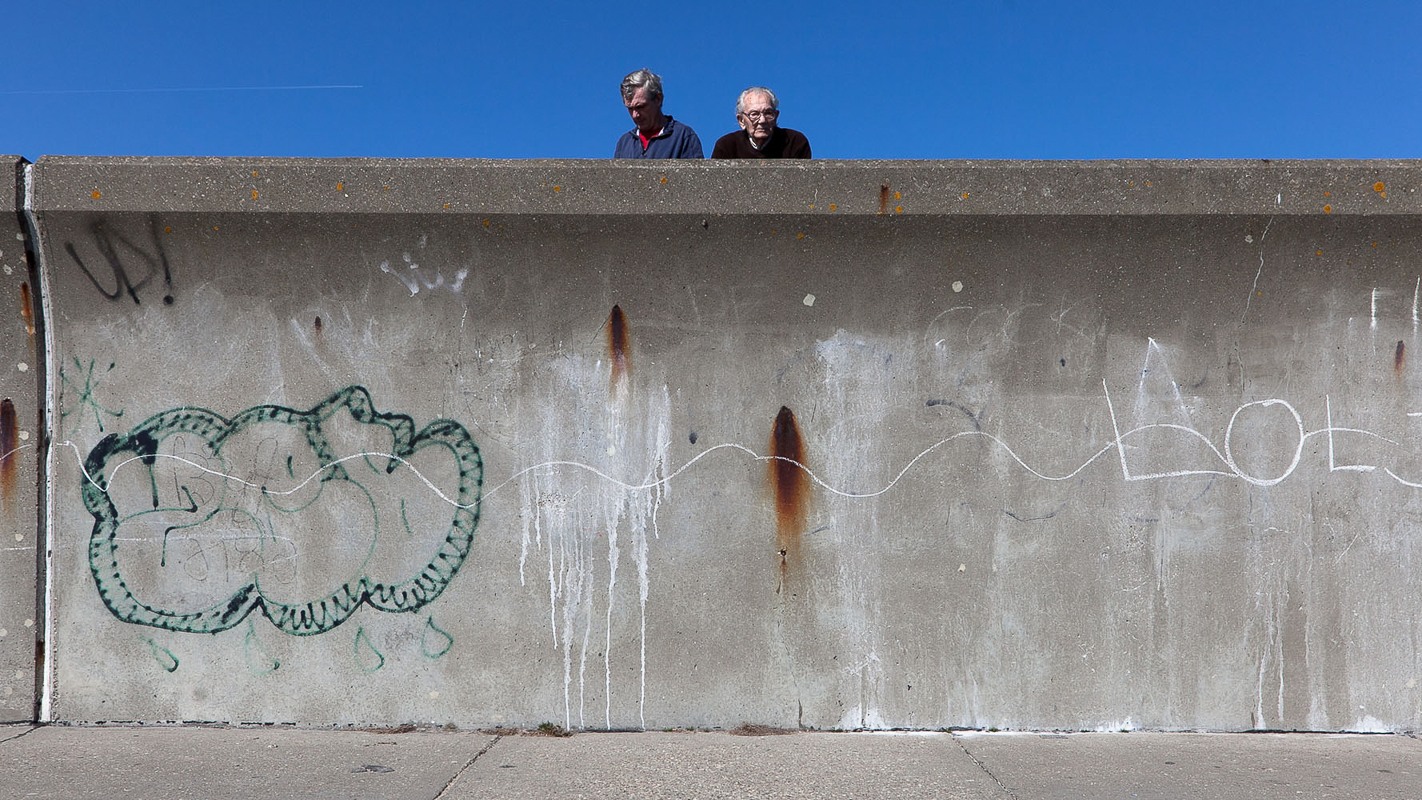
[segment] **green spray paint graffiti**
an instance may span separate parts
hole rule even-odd
[[[110,409],[99,403],[95,394],[105,376],[115,368],[116,364],[112,361],[99,375],[95,374],[96,360],[91,358],[86,366],[78,357],[73,357],[74,368],[72,372],[61,367],[60,371],[61,385],[61,408],[65,407],[68,394],[73,393],[79,395],[72,402],[72,406],[61,411],[61,418],[66,420],[73,416],[76,422],[76,429],[83,424],[87,412],[92,413],[99,432],[105,432],[104,415],[121,418],[124,413],[122,409],[116,410]]]
[[[287,634],[313,635],[334,629],[364,605],[387,612],[414,612],[438,598],[461,567],[473,543],[483,479],[480,452],[463,425],[450,420],[435,420],[418,432],[408,415],[377,412],[366,388],[351,385],[305,412],[271,404],[249,408],[229,420],[205,409],[182,407],[154,415],[124,435],[110,434],[88,453],[82,500],[95,519],[89,550],[90,567],[101,599],[119,620],[180,632],[214,633],[233,628],[256,610]]]

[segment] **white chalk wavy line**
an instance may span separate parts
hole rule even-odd
[[[668,484],[699,461],[719,450],[728,449],[740,451],[759,461],[777,460],[793,464],[804,472],[814,484],[835,495],[851,499],[867,499],[886,494],[922,459],[944,445],[964,437],[981,436],[999,446],[1025,471],[1042,480],[1057,482],[1072,479],[1112,449],[1117,448],[1122,458],[1124,479],[1129,482],[1198,475],[1235,477],[1254,485],[1266,486],[1278,483],[1293,473],[1299,463],[1297,456],[1282,475],[1271,479],[1261,479],[1242,472],[1235,466],[1231,453],[1222,453],[1207,437],[1192,428],[1168,423],[1156,423],[1121,432],[1117,428],[1115,439],[1104,446],[1074,470],[1063,475],[1048,475],[1030,466],[1001,438],[982,431],[964,431],[945,437],[917,454],[883,487],[873,492],[850,492],[831,486],[805,464],[787,457],[761,454],[740,444],[726,443],[713,446],[699,453],[669,475],[658,480],[637,484],[625,482],[583,462],[564,460],[547,461],[519,470],[501,483],[483,492],[481,499],[469,504],[461,504],[444,493],[410,462],[394,454],[379,452],[361,452],[338,459],[320,467],[299,483],[287,490],[275,490],[211,468],[180,456],[158,453],[152,457],[179,461],[200,471],[275,496],[295,494],[330,468],[349,461],[373,457],[392,460],[403,464],[443,502],[461,509],[472,509],[507,485],[536,470],[559,467],[580,469],[628,491],[645,491]],[[1180,470],[1140,475],[1126,471],[1124,440],[1135,434],[1158,428],[1177,430],[1201,439],[1227,468],[1222,470]],[[1300,451],[1303,441],[1316,435],[1334,432],[1348,432],[1371,436],[1395,445],[1395,441],[1366,430],[1342,427],[1331,427],[1305,432],[1301,428]],[[108,492],[84,467],[82,450],[70,440],[55,443],[75,451],[77,465],[87,481],[102,491]],[[1413,488],[1422,488],[1422,484],[1405,480],[1388,469],[1383,471],[1400,484]],[[145,456],[135,456],[117,463],[111,475],[132,462],[144,460]],[[1292,410],[1292,406],[1281,400],[1251,402],[1245,405],[1267,405],[1282,404]],[[26,444],[0,455],[3,459],[34,444]],[[1111,415],[1114,426],[1115,416],[1112,408]]]
[[[865,499],[879,496],[891,490],[916,463],[941,446],[962,437],[982,436],[1001,446],[1024,470],[1044,480],[1061,481],[1071,479],[1115,446],[1114,442],[1106,445],[1078,468],[1063,476],[1051,476],[1035,470],[1025,462],[1002,440],[990,433],[967,431],[949,436],[928,447],[908,462],[888,484],[877,491],[860,493],[843,491],[830,485],[804,464],[788,457],[760,454],[740,444],[730,443],[719,444],[702,451],[671,474],[658,480],[639,484],[627,483],[583,462],[563,460],[543,462],[518,471],[501,483],[485,491],[481,499],[469,504],[461,504],[444,493],[411,463],[397,455],[380,452],[362,452],[343,457],[323,465],[293,487],[285,490],[275,490],[208,467],[181,456],[159,453],[148,456],[135,456],[116,463],[110,477],[128,464],[148,458],[175,460],[203,472],[277,497],[297,493],[332,466],[369,457],[394,460],[404,465],[444,502],[462,509],[473,508],[504,487],[535,470],[556,467],[569,467],[582,470],[629,491],[641,491],[653,489],[668,483],[702,459],[718,450],[729,449],[741,451],[758,461],[778,460],[793,464],[804,472],[816,484],[835,495],[853,499]],[[97,488],[107,493],[106,487],[98,482],[84,466],[80,449],[74,442],[66,440],[55,444],[68,447],[75,452],[77,465],[86,480]]]

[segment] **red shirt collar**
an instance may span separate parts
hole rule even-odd
[[[648,137],[639,129],[636,131],[644,150],[649,146],[650,141],[660,137],[666,130],[665,124],[655,135]]]

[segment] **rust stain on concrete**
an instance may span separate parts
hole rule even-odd
[[[34,321],[34,316],[30,290],[27,283],[22,282],[20,285],[20,295],[21,313],[27,334],[32,337],[34,336],[36,331]]]
[[[15,407],[10,398],[4,398],[0,403],[0,499],[5,507],[12,507],[14,498],[16,475],[18,437],[19,433]]]
[[[609,355],[611,366],[611,381],[614,385],[625,375],[630,372],[630,333],[626,317],[618,305],[614,305],[607,323],[607,332]]]
[[[810,489],[810,484],[806,469],[805,448],[794,413],[787,407],[782,406],[775,420],[771,437],[768,475],[775,502],[777,525],[777,549],[779,554],[782,586],[790,565],[798,559],[801,533],[804,529]]]

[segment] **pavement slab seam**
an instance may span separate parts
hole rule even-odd
[[[0,739],[0,744],[21,738],[38,729],[43,726],[36,725],[13,735]]]
[[[469,769],[474,765],[477,760],[488,752],[488,751],[505,737],[502,735],[496,735],[493,739],[481,749],[458,770],[441,789],[435,796],[433,800],[439,800],[445,797],[451,786]]]
[[[973,763],[983,772],[1009,797],[1013,800],[1019,800],[1018,796],[989,770],[984,763],[975,756],[966,746],[961,737],[952,734],[951,738],[962,750]]]

